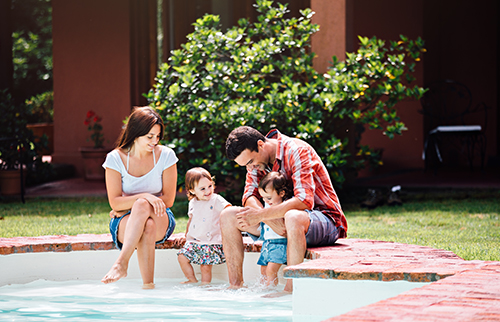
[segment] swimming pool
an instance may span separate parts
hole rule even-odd
[[[178,284],[183,279],[157,279],[157,287],[153,290],[143,290],[138,287],[141,283],[141,279],[128,279],[108,286],[94,281],[56,281],[39,280],[25,284],[8,285],[0,288],[0,320],[27,321],[31,320],[42,321],[108,321],[112,320],[125,321],[286,321],[292,321],[292,303],[291,298],[266,299],[261,297],[265,292],[256,287],[233,291],[227,290],[225,284],[218,282],[208,287]]]
[[[347,312],[353,309],[391,297],[413,288],[420,287],[426,283],[363,281],[329,280],[318,278],[294,278],[294,294],[275,299],[261,298],[270,291],[262,289],[258,283],[260,269],[256,264],[259,253],[245,253],[244,278],[249,288],[235,291],[227,291],[227,269],[225,264],[214,267],[213,276],[215,283],[209,287],[178,284],[184,279],[177,262],[175,249],[156,250],[156,290],[143,290],[136,258],[132,258],[127,277],[115,283],[105,285],[99,282],[119,254],[117,250],[102,251],[52,252],[13,254],[0,257],[0,318],[21,321],[38,320],[85,321],[114,320],[138,320],[249,321],[292,321],[297,322],[318,321]],[[281,273],[278,289],[283,287],[284,280]]]

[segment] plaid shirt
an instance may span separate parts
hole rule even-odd
[[[288,180],[292,180],[294,188],[294,196],[304,203],[310,209],[318,210],[332,218],[340,232],[340,238],[345,238],[347,235],[347,222],[326,168],[315,150],[307,143],[299,139],[289,137],[280,133],[277,129],[273,129],[265,136],[268,138],[277,139],[278,143],[275,160],[272,168],[272,171],[278,171],[285,175]],[[242,199],[243,205],[250,196],[261,199],[258,189],[258,183],[263,176],[271,170],[270,168],[265,171],[255,169],[247,173],[244,193]]]

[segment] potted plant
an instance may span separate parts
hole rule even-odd
[[[93,110],[88,110],[84,123],[90,133],[88,140],[94,144],[89,147],[81,147],[80,150],[84,163],[84,176],[86,180],[104,180],[104,169],[101,167],[105,160],[106,155],[110,150],[104,147],[104,136],[102,132],[103,128],[101,122],[103,118],[96,114]]]
[[[36,150],[40,145],[35,142],[33,133],[26,127],[27,121],[27,111],[24,105],[16,105],[7,90],[0,90],[0,112],[2,116],[0,119],[0,192],[4,195],[13,195],[21,193],[21,168],[24,174],[33,165],[37,157]]]
[[[42,155],[49,155],[53,153],[53,134],[54,130],[53,119],[53,105],[54,95],[53,91],[48,91],[32,97],[25,102],[28,111],[27,126],[33,133],[37,142],[47,139],[48,143],[48,147],[38,152]]]

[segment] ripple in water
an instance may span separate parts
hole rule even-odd
[[[11,321],[128,321],[250,321],[292,321],[292,295],[276,298],[263,298],[262,296],[277,290],[264,289],[259,283],[239,290],[227,290],[228,285],[221,282],[215,282],[208,286],[188,285],[179,284],[183,279],[157,279],[155,290],[141,290],[142,280],[124,279],[115,283],[106,285],[96,281],[67,281],[61,282],[40,280],[26,284],[7,285],[0,288],[0,319]]]

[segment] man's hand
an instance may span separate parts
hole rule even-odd
[[[254,226],[258,224],[262,221],[261,217],[262,209],[258,209],[251,207],[245,207],[240,209],[236,216],[237,221],[239,229],[241,230],[245,230],[249,227]]]
[[[273,219],[264,221],[264,223],[268,225],[273,231],[280,235],[284,237],[288,237],[286,235],[286,230],[284,218],[280,218],[276,219]]]

